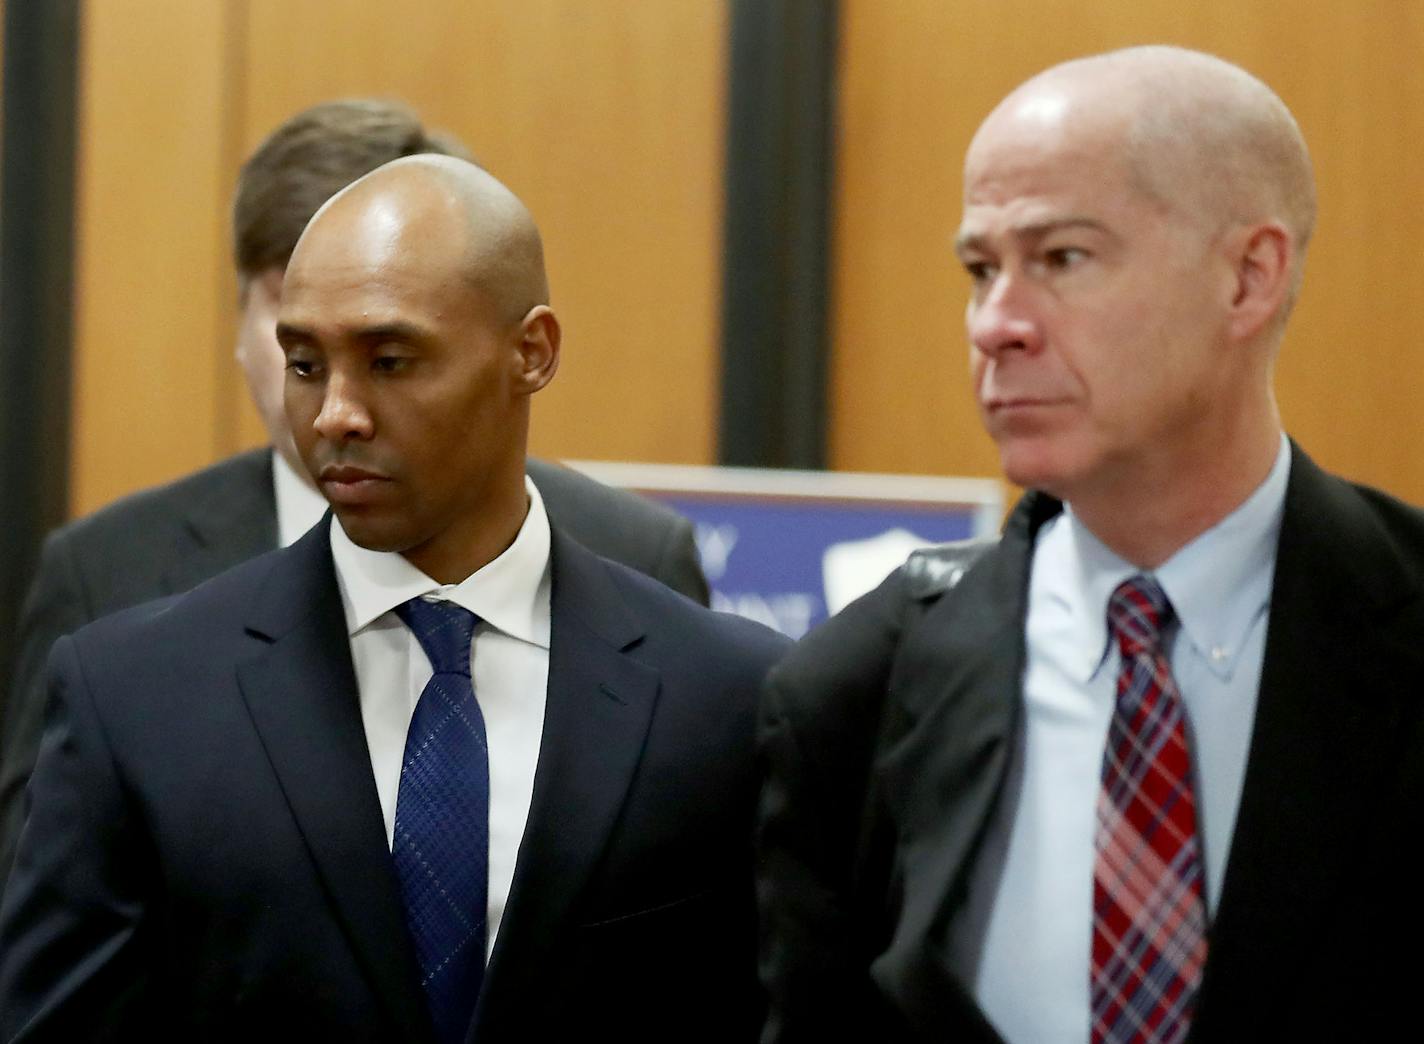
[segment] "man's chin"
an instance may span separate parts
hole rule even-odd
[[[408,537],[403,528],[385,524],[380,520],[372,518],[369,513],[346,510],[333,506],[333,514],[350,541],[358,547],[375,552],[403,552],[416,542]]]
[[[1034,489],[1062,499],[1064,490],[1070,485],[1072,470],[1061,449],[1043,440],[1003,440],[999,444],[1001,467],[1006,480],[1024,489]]]

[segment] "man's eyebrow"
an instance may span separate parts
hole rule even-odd
[[[408,342],[416,342],[424,340],[428,337],[427,331],[419,325],[403,320],[393,320],[358,328],[350,332],[353,338],[366,342],[383,342],[387,341]]]
[[[306,341],[312,338],[311,332],[308,328],[288,322],[279,320],[275,327],[275,335],[279,343],[290,341]]]
[[[1108,233],[1107,227],[1099,220],[1084,216],[1068,216],[1016,226],[1010,229],[1010,236],[1020,240],[1034,240],[1042,238],[1052,232],[1076,229],[1086,229],[1103,233]],[[957,254],[982,248],[987,238],[982,232],[971,230],[960,232],[956,237],[954,246]]]
[[[393,320],[359,327],[345,332],[344,337],[366,343],[379,343],[391,341],[415,343],[427,339],[429,335],[425,329],[418,325],[405,320]],[[308,342],[316,339],[316,334],[310,326],[278,320],[275,331],[278,341]]]

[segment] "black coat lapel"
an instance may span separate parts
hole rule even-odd
[[[571,926],[570,912],[605,848],[637,766],[659,690],[659,673],[625,654],[645,633],[618,591],[604,563],[555,529],[552,550],[552,627],[545,722],[531,805],[509,898],[476,1015],[474,1039],[519,1038],[521,1019],[526,1029],[537,1004],[557,1004],[557,996],[540,995],[552,985],[550,956]]]
[[[271,450],[263,448],[239,455],[222,465],[223,481],[209,483],[206,496],[195,499],[184,508],[183,531],[190,543],[181,554],[174,554],[164,576],[165,592],[170,594],[185,591],[235,565],[277,547],[278,539]]]
[[[1214,923],[1194,1040],[1236,1040],[1245,1013],[1303,1000],[1278,994],[1275,985],[1288,990],[1294,963],[1319,950],[1314,912],[1329,908],[1360,837],[1369,835],[1382,771],[1400,763],[1399,693],[1418,682],[1397,677],[1405,642],[1417,643],[1422,636],[1393,634],[1390,621],[1417,592],[1414,566],[1402,560],[1382,525],[1353,487],[1324,473],[1295,448],[1280,535],[1262,676],[1246,774],[1218,912]],[[1400,652],[1379,655],[1393,641]]]
[[[902,716],[878,765],[879,783],[899,833],[897,853],[903,892],[897,930],[886,952],[872,965],[872,974],[919,1033],[948,1039],[965,1028],[962,1020],[975,1006],[949,972],[945,949],[950,923],[963,902],[968,871],[1007,776],[1021,703],[1027,588],[1034,536],[1039,525],[1060,509],[1056,501],[1031,493],[1012,514],[1000,545],[985,556],[907,632],[890,681],[892,713]],[[985,1039],[995,1039],[984,1023]]]
[[[432,1033],[407,932],[365,739],[343,610],[330,555],[328,525],[323,523],[277,557],[249,617],[249,632],[272,643],[268,649],[237,667],[242,693],[292,812],[324,882],[336,914],[360,962],[402,1033]]]

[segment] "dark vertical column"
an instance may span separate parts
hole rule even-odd
[[[834,91],[838,6],[835,0],[731,0],[730,76],[723,267],[721,404],[719,427],[719,460],[730,465],[819,468],[825,465],[828,305],[829,220],[834,134]]]
[[[68,475],[70,358],[72,325],[73,237],[79,0],[6,0],[3,42],[3,143],[0,147],[0,544],[0,708],[8,686],[14,650],[16,617],[43,532],[63,519],[66,508]]]

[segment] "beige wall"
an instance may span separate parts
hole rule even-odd
[[[230,384],[227,321],[230,295],[221,281],[223,181],[216,159],[222,149],[224,81],[221,54],[223,5],[182,0],[107,0],[87,4],[82,22],[79,149],[77,156],[75,331],[71,510],[82,514],[121,493],[206,464],[229,446],[220,427],[223,388]]]
[[[565,366],[536,406],[534,448],[545,455],[709,462],[714,454],[726,5],[712,0],[365,0],[105,0],[85,5],[82,68],[73,510],[77,513],[262,440],[230,357],[234,289],[228,269],[225,212],[237,163],[271,126],[297,108],[343,93],[398,95],[461,136],[528,201],[545,230],[556,306],[566,326]],[[1316,155],[1322,209],[1304,294],[1279,366],[1280,399],[1288,426],[1325,465],[1424,502],[1424,353],[1415,344],[1424,226],[1413,144],[1424,136],[1424,8],[1395,0],[1195,0],[843,0],[832,331],[831,460],[840,469],[996,474],[995,456],[970,407],[962,317],[966,286],[949,249],[957,219],[961,154],[977,122],[1009,87],[1057,59],[1131,43],[1167,40],[1216,51],[1263,75],[1295,110]]]
[[[843,0],[839,189],[834,227],[836,239],[831,454],[837,468],[995,474],[996,458],[972,411],[962,316],[968,288],[950,249],[958,218],[962,153],[976,125],[1002,95],[1033,72],[1068,57],[1136,43],[1171,42],[1210,50],[1245,65],[1275,87],[1296,114],[1315,155],[1322,209],[1303,294],[1279,364],[1278,385],[1286,425],[1321,463],[1416,501],[1424,501],[1424,359],[1417,334],[1424,311],[1424,181],[1415,159],[1424,124],[1424,7],[1395,0],[1284,0],[1244,4],[1237,0],[959,0]]]
[[[566,331],[560,376],[535,404],[533,448],[544,455],[707,463],[713,455],[726,11],[710,0],[425,0],[416,4],[392,0],[105,0],[87,4],[83,32],[72,512],[81,514],[132,489],[178,475],[263,438],[230,357],[235,290],[229,270],[226,210],[237,165],[272,126],[299,108],[343,94],[394,96],[410,101],[432,124],[454,131],[529,204],[544,230],[555,305]]]

